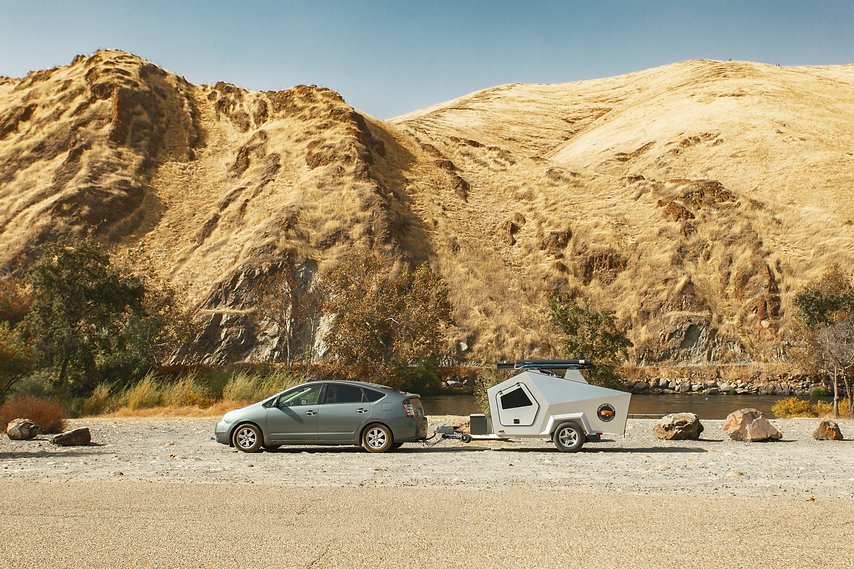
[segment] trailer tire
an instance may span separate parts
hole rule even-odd
[[[462,442],[464,443],[468,443],[472,442],[472,438],[471,435],[467,434],[463,434],[461,437]]]
[[[585,437],[583,430],[575,423],[568,422],[559,425],[555,430],[553,434],[553,441],[557,449],[562,452],[576,452],[580,450],[584,443]]]

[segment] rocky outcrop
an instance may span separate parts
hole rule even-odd
[[[658,438],[664,440],[697,440],[704,429],[697,415],[692,413],[678,413],[666,415],[653,427],[653,434]]]
[[[79,428],[56,435],[52,438],[50,443],[60,446],[85,446],[91,444],[91,434],[89,428]]]
[[[754,442],[780,440],[783,435],[768,420],[761,411],[751,408],[745,408],[729,414],[724,423],[723,427],[724,433],[732,439],[737,441]]]
[[[835,421],[827,420],[822,420],[813,433],[813,438],[817,440],[843,440],[844,438],[839,426]]]
[[[7,435],[11,440],[29,440],[34,438],[40,433],[40,426],[26,418],[18,418],[13,420],[8,424],[6,429]]]

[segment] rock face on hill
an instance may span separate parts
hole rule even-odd
[[[558,85],[505,85],[388,121],[362,115],[329,89],[304,85],[277,92],[251,92],[229,84],[195,85],[129,53],[109,50],[21,78],[0,78],[0,272],[20,274],[37,253],[39,244],[64,236],[94,235],[122,251],[142,247],[151,266],[139,267],[171,282],[197,314],[199,341],[182,359],[211,362],[278,357],[282,349],[276,328],[251,322],[256,282],[270,272],[287,270],[306,283],[355,245],[380,252],[390,264],[429,262],[448,282],[459,328],[450,356],[469,360],[552,355],[555,343],[543,312],[547,295],[556,292],[587,297],[595,309],[612,309],[634,343],[638,362],[724,363],[785,361],[794,292],[835,262],[849,271],[854,255],[854,66],[785,68],[745,62],[689,61],[620,77]]]

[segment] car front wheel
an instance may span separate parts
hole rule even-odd
[[[580,427],[573,423],[563,423],[555,431],[553,437],[553,441],[557,449],[563,452],[576,452],[581,449],[585,439],[585,435]]]
[[[389,428],[381,424],[374,424],[367,427],[362,433],[361,442],[363,448],[370,452],[378,453],[385,452],[392,448],[394,443],[392,434]]]
[[[243,452],[251,453],[258,452],[262,446],[262,435],[259,428],[252,424],[244,424],[237,427],[233,434],[232,440],[234,447]]]

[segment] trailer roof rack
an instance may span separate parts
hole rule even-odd
[[[582,359],[560,360],[534,360],[529,359],[525,360],[520,360],[513,362],[497,362],[497,369],[501,370],[514,369],[520,369],[524,370],[535,369],[543,370],[550,369],[591,369],[595,367],[591,362]]]

